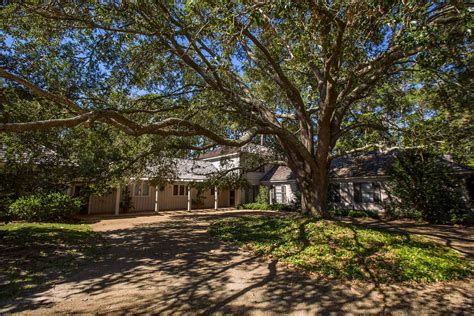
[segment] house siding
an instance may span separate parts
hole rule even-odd
[[[369,178],[364,178],[342,179],[335,179],[331,180],[331,183],[340,183],[340,193],[341,201],[338,203],[333,203],[333,206],[337,208],[348,208],[360,210],[371,210],[380,212],[384,212],[383,203],[388,201],[389,199],[386,186],[386,179],[378,177],[373,177]],[[354,193],[354,183],[363,183],[365,182],[378,182],[381,186],[380,190],[381,196],[381,202],[355,202]]]
[[[172,184],[165,185],[163,189],[159,191],[159,210],[168,210],[187,209],[187,195],[181,196],[173,196],[173,185],[175,184],[188,185],[184,182],[176,182]],[[115,212],[116,194],[116,190],[114,190],[110,193],[102,196],[96,195],[91,195],[89,202],[89,214],[112,214]],[[155,206],[155,200],[156,186],[149,186],[149,196],[133,196],[133,185],[128,185],[132,196],[133,209],[128,212],[134,212],[153,211]],[[203,205],[199,208],[214,208],[214,195],[211,195],[211,190],[207,190],[202,193],[203,199]],[[219,190],[218,201],[218,207],[229,207],[229,190]],[[197,190],[192,188],[191,189],[191,199],[195,199],[197,196]],[[239,203],[240,195],[238,190],[236,190],[236,205]],[[192,209],[197,207],[192,205]]]
[[[229,207],[229,191],[227,190],[220,190],[219,192],[218,199],[218,203],[219,207]]]
[[[116,192],[116,190],[114,190],[110,193],[105,195],[100,196],[98,195],[92,195],[89,200],[89,205],[88,210],[89,214],[113,214],[115,210]]]
[[[383,203],[389,199],[385,185],[385,179],[377,178],[359,178],[355,179],[337,179],[331,180],[331,183],[340,183],[340,192],[341,202],[332,204],[339,208],[365,209],[383,212]],[[173,196],[173,184],[187,185],[187,182],[177,182],[163,186],[165,187],[159,191],[159,210],[170,210],[187,209],[187,195],[181,196]],[[360,203],[356,203],[354,199],[354,183],[360,183],[363,182],[379,182],[381,185],[381,202]],[[89,201],[89,214],[112,214],[115,212],[116,194],[116,189],[104,196],[92,195]],[[130,212],[154,211],[155,197],[156,188],[153,186],[149,186],[149,196],[133,196],[133,185],[128,185],[132,196],[133,208]],[[281,187],[285,186],[287,203],[295,202],[296,196],[295,194],[298,190],[295,182],[286,182],[282,183],[265,183],[273,188],[278,187],[278,192],[281,192]],[[218,190],[218,207],[230,207],[230,194],[229,190]],[[203,203],[199,208],[214,208],[214,195],[211,195],[211,190],[202,191]],[[245,192],[239,189],[235,190],[235,206],[239,205],[245,197]],[[191,187],[191,199],[197,198],[197,190]],[[283,201],[277,199],[273,196],[271,203],[282,203]],[[192,209],[198,208],[194,203]]]
[[[149,192],[148,196],[133,196],[133,185],[128,186],[132,195],[132,202],[134,207],[132,211],[149,211],[154,210],[156,188],[154,186],[150,186],[149,188]]]
[[[372,177],[370,178],[335,179],[331,179],[331,183],[338,183],[340,186],[340,193],[341,201],[338,203],[333,203],[332,205],[337,208],[350,208],[360,210],[372,210],[380,212],[384,212],[383,203],[388,201],[390,197],[387,195],[386,178],[376,177]],[[381,192],[381,202],[360,203],[356,203],[354,197],[354,183],[362,183],[365,182],[377,182],[381,184],[380,194]],[[271,200],[272,204],[277,203],[282,203],[281,196],[281,187],[285,185],[287,202],[289,204],[296,201],[296,194],[298,190],[296,182],[292,181],[287,182],[265,182],[265,185],[274,190]],[[279,194],[275,195],[275,188],[278,193]]]

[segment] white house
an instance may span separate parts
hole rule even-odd
[[[272,204],[276,203],[289,204],[296,201],[298,189],[296,179],[292,171],[287,167],[281,166],[263,165],[253,171],[241,174],[248,181],[248,186],[234,189],[214,187],[201,192],[193,184],[203,182],[211,176],[222,170],[234,170],[231,172],[242,172],[239,168],[246,165],[246,160],[263,153],[268,152],[268,148],[253,144],[249,144],[240,148],[230,147],[221,147],[200,155],[196,160],[184,159],[175,159],[175,176],[162,186],[156,186],[151,185],[147,176],[132,180],[128,186],[133,206],[132,212],[169,210],[174,209],[191,210],[197,208],[212,208],[235,207],[243,203],[254,202],[261,185],[269,188],[268,202]],[[355,155],[333,159],[330,172],[330,199],[332,204],[337,207],[356,209],[367,209],[383,211],[383,202],[390,198],[387,192],[385,185],[391,165],[397,157],[399,151],[394,150],[389,152],[373,151]],[[108,213],[113,214],[121,213],[120,203],[123,196],[124,188],[118,188],[104,196],[91,195],[86,211],[90,214]],[[472,170],[467,167],[446,161],[454,172],[462,174],[472,174]],[[75,185],[71,192],[76,193],[80,191],[80,185]]]

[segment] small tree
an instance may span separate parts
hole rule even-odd
[[[209,185],[207,183],[203,182],[197,182],[192,185],[192,186],[196,191],[196,195],[192,200],[192,206],[196,208],[200,208],[204,206],[204,201],[205,199],[204,192],[208,190],[209,189]]]
[[[395,199],[388,209],[397,210],[403,214],[407,215],[419,213],[423,219],[432,223],[451,223],[462,222],[467,218],[468,210],[462,196],[462,190],[459,179],[454,176],[452,170],[446,161],[434,154],[412,151],[403,154],[396,160],[391,171],[390,182],[390,193]]]
[[[123,191],[121,200],[120,205],[121,210],[125,213],[133,209],[134,208],[133,201],[132,199],[130,190],[128,186],[126,186]]]
[[[269,201],[269,191],[267,187],[262,185],[258,187],[260,188],[259,189],[258,194],[256,198],[256,203],[263,204],[267,204]]]

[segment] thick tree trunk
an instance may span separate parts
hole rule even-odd
[[[329,179],[328,175],[329,173],[329,169],[327,165],[323,166],[325,167],[319,169],[317,185],[315,189],[315,200],[316,208],[321,216],[324,218],[329,218],[331,217],[328,210],[328,189]]]
[[[296,177],[297,182],[301,195],[302,212],[314,216],[320,216],[324,218],[329,218],[330,216],[327,205],[328,176],[328,168],[327,164],[322,164],[322,168],[317,168],[313,161],[312,163],[302,160],[301,157],[298,158],[291,154],[289,156],[289,165]]]
[[[308,175],[307,179],[297,179],[301,191],[302,201],[302,209],[303,213],[309,214],[313,216],[320,216],[323,218],[329,218],[331,217],[328,211],[327,199],[328,195],[328,176],[327,178],[328,170],[318,170],[318,172],[314,172],[312,176]]]
[[[317,150],[314,152],[314,142],[312,134],[308,135],[305,133],[300,134],[299,139],[295,139],[293,135],[290,136],[285,134],[279,136],[280,142],[288,158],[288,164],[296,176],[297,181],[302,195],[302,211],[313,216],[320,216],[324,218],[330,218],[327,204],[329,176],[329,154],[331,145],[331,134],[330,121],[319,123],[318,128]]]

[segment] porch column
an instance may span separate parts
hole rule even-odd
[[[120,186],[117,186],[117,191],[115,205],[115,215],[119,215],[120,207],[120,200],[121,190]]]
[[[188,184],[187,189],[187,210],[190,211],[191,211],[191,188]]]
[[[160,188],[161,187],[157,186],[155,188],[155,202],[154,211],[157,212],[159,211],[159,194]]]
[[[214,191],[214,209],[218,209],[218,190],[217,186],[215,186]]]
[[[272,202],[272,187],[270,184],[269,189],[269,203],[271,206]]]

